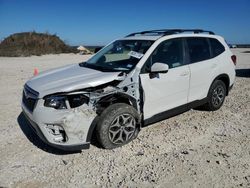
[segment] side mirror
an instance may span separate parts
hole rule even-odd
[[[167,73],[169,69],[169,66],[167,64],[159,62],[154,63],[151,67],[151,72],[154,73]]]

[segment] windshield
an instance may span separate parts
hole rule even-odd
[[[146,52],[149,48],[152,45],[153,41],[139,40],[118,40],[109,45],[100,51],[86,62],[85,63],[81,63],[80,66],[86,67],[98,70],[105,72],[115,72],[122,71],[127,73],[131,71],[136,65]]]

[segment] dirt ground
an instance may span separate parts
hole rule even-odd
[[[250,53],[241,53],[250,49],[233,49],[238,58],[236,83],[221,109],[215,112],[192,110],[185,113],[144,128],[133,142],[123,147],[112,150],[104,150],[94,145],[88,150],[84,150],[80,153],[67,153],[56,150],[42,143],[32,131],[22,114],[20,105],[23,85],[32,75],[35,67],[40,71],[68,64],[80,62],[90,57],[72,54],[50,55],[35,57],[6,58],[0,57],[0,168],[0,187],[63,187],[188,187],[250,187]]]

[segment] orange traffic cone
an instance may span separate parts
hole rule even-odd
[[[38,75],[38,69],[36,68],[35,67],[33,75],[35,76]]]

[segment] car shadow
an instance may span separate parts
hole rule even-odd
[[[91,141],[91,145],[92,145],[100,149],[104,149],[100,144],[98,141],[97,137],[95,133],[93,133],[92,136]]]
[[[250,78],[250,69],[236,69],[236,75],[237,77],[241,77]]]
[[[24,134],[28,139],[31,143],[40,149],[46,152],[57,155],[64,155],[76,153],[80,153],[82,151],[66,151],[60,150],[49,145],[44,142],[39,138],[31,127],[30,123],[29,122],[26,118],[22,111],[18,116],[17,121],[18,123],[20,128]]]

